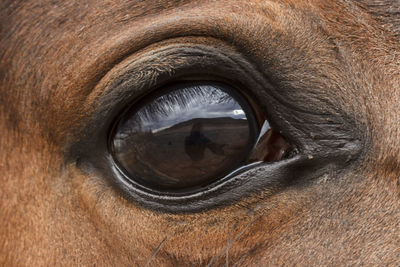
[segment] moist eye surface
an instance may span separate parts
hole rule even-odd
[[[114,159],[121,170],[130,181],[157,190],[176,191],[197,188],[207,185],[244,165],[248,159],[257,139],[258,129],[256,120],[252,110],[244,98],[232,88],[221,84],[212,83],[196,84],[191,83],[170,86],[134,105],[127,110],[116,124],[112,133],[110,144]]]

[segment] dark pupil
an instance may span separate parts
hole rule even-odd
[[[174,190],[194,188],[206,185],[228,174],[243,164],[247,159],[255,141],[257,125],[250,109],[245,101],[236,93],[222,86],[212,84],[206,85],[182,85],[144,102],[137,108],[133,107],[125,113],[115,128],[112,143],[114,156],[119,166],[132,181],[157,190]]]

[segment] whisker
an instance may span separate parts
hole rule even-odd
[[[164,238],[157,247],[153,253],[148,260],[145,266],[146,267],[148,267],[150,263],[153,259],[158,253],[167,239],[165,236]]]
[[[228,253],[227,250],[229,251],[229,250],[236,241],[247,231],[254,222],[262,217],[261,215],[254,217],[234,238],[233,240],[229,241],[227,245],[224,249],[211,259],[207,266],[208,267],[212,266],[213,263],[225,253],[225,254]],[[237,224],[235,223],[231,231],[235,229],[237,226]]]
[[[236,221],[233,226],[229,232],[227,240],[226,251],[226,261],[225,266],[229,266],[229,248],[232,240],[231,239],[231,235],[234,229],[236,229],[238,223]]]

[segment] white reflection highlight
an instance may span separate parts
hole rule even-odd
[[[245,115],[244,111],[241,109],[237,109],[239,110],[233,110],[233,115],[237,116],[241,115]]]
[[[155,99],[144,106],[124,124],[123,130],[119,133],[123,135],[134,132],[150,132],[155,133],[173,126],[180,123],[193,119],[206,118],[218,118],[229,117],[235,119],[247,119],[244,111],[237,101],[230,95],[217,87],[206,85],[188,87],[170,92]]]

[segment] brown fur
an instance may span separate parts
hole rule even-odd
[[[140,265],[160,266],[223,265],[256,266],[265,265],[336,266],[341,265],[398,266],[400,257],[400,44],[399,1],[281,0],[158,1],[36,1],[3,1],[0,5],[0,170],[0,266],[96,265],[101,266]],[[225,207],[192,214],[176,214],[156,213],[128,201],[98,176],[85,174],[66,158],[66,151],[77,140],[109,83],[129,61],[147,50],[162,46],[164,42],[193,44],[205,43],[237,51],[248,58],[267,75],[273,76],[279,85],[299,88],[299,104],[317,99],[328,102],[351,117],[363,131],[364,150],[357,163],[339,173],[333,171],[303,186],[290,187],[277,193],[266,191]]]

